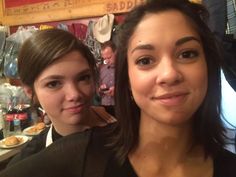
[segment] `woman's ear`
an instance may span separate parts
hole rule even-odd
[[[24,91],[28,98],[29,97],[31,99],[32,99],[33,93],[33,91],[31,87],[27,86],[24,85],[23,88]]]

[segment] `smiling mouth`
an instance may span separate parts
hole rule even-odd
[[[84,106],[84,104],[81,104],[81,105],[70,107],[64,109],[64,110],[69,112],[72,113],[79,113],[83,110]]]
[[[169,106],[174,106],[182,104],[186,99],[188,94],[189,93],[177,93],[179,94],[175,93],[177,94],[168,94],[157,97],[152,97],[152,100],[159,101],[162,105]]]

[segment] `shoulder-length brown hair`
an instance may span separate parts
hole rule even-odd
[[[87,46],[86,46],[71,33],[63,30],[57,29],[48,29],[46,30],[38,31],[36,32],[24,42],[20,50],[18,57],[18,70],[20,78],[23,84],[28,86],[33,87],[34,82],[35,80],[45,68],[60,58],[72,51],[77,51],[82,54],[82,56],[86,59],[91,70],[94,78],[96,81],[97,73],[96,65],[94,57]]]

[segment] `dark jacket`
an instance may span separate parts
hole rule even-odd
[[[47,148],[36,154],[31,156],[28,158],[19,162],[0,173],[0,177],[25,177],[29,176],[34,177],[137,177],[128,160],[123,164],[119,166],[113,155],[113,153],[107,144],[113,125],[109,125],[105,127],[97,127],[81,133],[76,133],[59,139]],[[214,173],[213,177],[235,177],[236,172],[236,155],[225,150],[223,148],[214,159]]]
[[[35,154],[14,164],[0,173],[0,177],[24,177],[28,176],[35,177],[81,177],[85,175],[91,177],[98,177],[98,174],[103,174],[107,165],[107,162],[110,156],[111,151],[104,147],[107,138],[109,133],[113,126],[113,124],[109,124],[108,126],[104,127],[96,127],[92,129],[82,132],[69,135],[58,140],[49,146],[38,153]]]
[[[31,141],[29,141],[21,151],[21,152],[11,159],[11,160],[7,165],[8,168],[10,166],[21,160],[25,159],[25,158],[30,156],[34,154],[39,152],[45,148],[46,140],[46,138],[49,128],[45,128],[40,134],[33,137]]]

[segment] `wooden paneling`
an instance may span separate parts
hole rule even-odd
[[[3,3],[0,3],[0,24],[2,24],[3,18]]]
[[[3,0],[0,6],[2,10],[0,15],[2,16],[0,20],[2,24],[11,26],[37,23],[55,21],[92,17],[101,16],[108,13],[112,13],[114,14],[127,12],[135,6],[141,3],[145,2],[145,0],[49,0],[46,2],[16,5],[11,8],[8,4],[5,8],[5,0]]]

